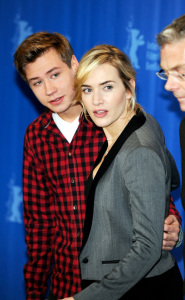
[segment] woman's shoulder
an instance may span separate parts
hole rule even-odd
[[[132,151],[137,150],[135,149],[141,148],[145,151],[147,151],[143,149],[145,148],[151,151],[151,150],[158,153],[159,149],[163,148],[165,144],[164,137],[162,130],[159,124],[155,118],[151,115],[147,113],[143,112],[146,118],[146,120],[143,125],[134,131],[133,132],[129,137],[123,146],[122,149],[123,152],[128,154]]]
[[[157,120],[150,114],[149,113],[145,113],[146,121],[144,125],[137,131],[138,135],[143,136],[145,141],[151,141],[155,140],[164,144],[164,135],[161,127]]]

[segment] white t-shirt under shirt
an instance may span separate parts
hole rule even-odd
[[[72,123],[64,121],[57,113],[52,113],[52,116],[54,121],[56,125],[60,131],[64,136],[70,144],[76,131],[79,125],[79,115]]]

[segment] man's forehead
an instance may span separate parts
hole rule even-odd
[[[161,47],[160,56],[160,65],[162,69],[171,70],[175,70],[180,69],[185,67],[185,39],[183,39],[183,40],[169,44],[167,44]]]
[[[34,77],[39,77],[51,73],[51,71],[56,70],[60,68],[65,69],[68,67],[66,63],[64,63],[59,55],[56,51],[52,49],[44,53],[40,56],[34,61],[27,64],[24,69],[27,77],[31,78]]]

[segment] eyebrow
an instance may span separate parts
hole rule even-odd
[[[108,80],[99,84],[100,86],[104,85],[108,83],[114,82],[116,82],[112,80]],[[80,87],[90,87],[92,85],[88,85],[84,84]]]
[[[53,68],[47,71],[46,74],[49,74],[53,72],[54,71],[59,69],[59,67],[53,67]],[[28,82],[34,81],[39,79],[41,77],[35,77],[28,79]]]
[[[177,69],[179,69],[183,67],[185,68],[185,64],[179,64],[169,69],[169,71],[173,71]],[[161,70],[159,71],[163,71],[164,70],[161,66],[160,64]]]

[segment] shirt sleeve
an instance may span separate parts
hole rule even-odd
[[[181,227],[182,225],[182,219],[177,209],[176,208],[172,197],[170,198],[169,209],[169,215],[174,215],[177,219]]]
[[[29,142],[29,136],[28,133],[25,135],[23,157],[23,199],[24,221],[26,232],[26,240],[28,256],[28,261],[24,267],[24,274],[26,286],[26,299],[29,300],[34,299],[38,300],[45,299],[45,295],[47,288],[48,279],[50,271],[50,267],[52,259],[54,240],[54,213],[53,194],[48,179],[41,162],[38,159]]]

